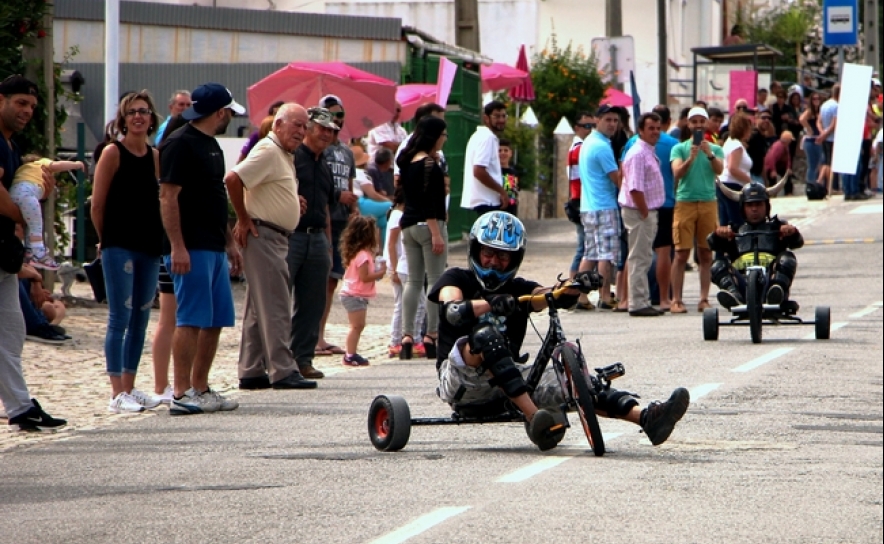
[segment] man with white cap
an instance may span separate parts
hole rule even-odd
[[[217,83],[206,83],[192,92],[192,106],[182,113],[188,124],[168,137],[161,152],[160,201],[164,228],[163,253],[166,268],[172,276],[177,303],[176,328],[173,339],[173,398],[170,403],[170,415],[185,415],[234,410],[239,406],[235,400],[224,398],[209,387],[208,379],[222,328],[234,326],[234,308],[229,277],[240,272],[242,260],[228,225],[227,191],[223,180],[226,172],[223,152],[215,137],[224,133],[234,115],[243,115],[246,109],[236,102],[228,89]]]
[[[673,240],[676,250],[671,276],[672,298],[670,310],[673,314],[688,313],[682,298],[685,269],[690,253],[696,242],[700,282],[700,300],[698,306],[700,312],[709,307],[708,297],[711,281],[712,254],[706,241],[707,236],[718,226],[715,178],[724,171],[724,153],[721,147],[703,140],[708,114],[703,108],[695,107],[688,112],[688,128],[693,136],[673,147],[670,158],[676,186],[676,201],[673,220]]]

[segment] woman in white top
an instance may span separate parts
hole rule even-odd
[[[748,116],[742,113],[738,113],[731,118],[729,125],[729,138],[722,147],[725,154],[725,169],[719,177],[719,181],[735,191],[740,191],[745,184],[751,183],[750,171],[753,164],[747,150],[748,141],[752,132],[753,122]],[[739,203],[728,198],[721,190],[717,188],[718,210],[719,222],[721,226],[730,226],[735,229],[744,223]]]

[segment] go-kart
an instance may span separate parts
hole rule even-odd
[[[536,389],[548,364],[552,363],[565,401],[559,408],[563,414],[565,423],[549,431],[558,430],[562,427],[570,428],[566,412],[577,411],[590,446],[597,457],[605,454],[604,440],[594,408],[594,404],[598,394],[609,389],[611,381],[623,375],[625,371],[622,364],[616,363],[606,367],[595,369],[597,375],[591,376],[587,369],[579,342],[573,343],[566,340],[554,301],[562,293],[569,288],[584,288],[582,284],[560,279],[558,288],[541,294],[518,297],[520,303],[530,302],[541,297],[546,299],[548,307],[549,327],[526,380],[530,393]],[[489,404],[489,409],[483,411],[453,412],[450,417],[429,418],[413,418],[406,400],[399,395],[378,395],[371,404],[368,416],[368,431],[371,442],[378,450],[389,452],[401,450],[408,443],[412,426],[435,425],[453,425],[526,422],[525,415],[506,399],[493,408],[494,403]]]
[[[742,272],[745,283],[745,297],[746,303],[729,308],[732,318],[728,321],[720,322],[718,308],[706,308],[703,313],[703,338],[708,341],[718,340],[720,326],[749,326],[752,343],[761,343],[763,325],[815,325],[815,339],[830,339],[830,307],[818,305],[815,309],[815,320],[805,321],[796,315],[799,309],[798,303],[792,300],[785,300],[780,304],[768,304],[764,302],[768,285],[768,267],[761,261],[758,248],[758,237],[772,235],[770,231],[747,231],[742,233],[737,233],[736,237],[752,237],[753,263]]]

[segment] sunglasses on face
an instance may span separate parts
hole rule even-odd
[[[335,118],[342,119],[345,117],[345,112],[343,111],[338,111],[336,112],[330,112]]]
[[[583,124],[579,124],[576,126],[586,129],[592,129],[596,128],[596,123],[585,123]]]

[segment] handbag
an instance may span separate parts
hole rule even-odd
[[[579,199],[568,199],[564,204],[564,210],[569,221],[576,224],[581,225],[580,212],[580,203]]]
[[[10,274],[17,274],[21,269],[24,261],[25,251],[24,246],[20,239],[15,236],[14,232],[10,232],[5,234],[0,234],[0,269]]]
[[[85,272],[92,289],[95,301],[101,303],[106,301],[106,288],[101,258],[99,257],[90,263],[83,265],[83,268]]]

